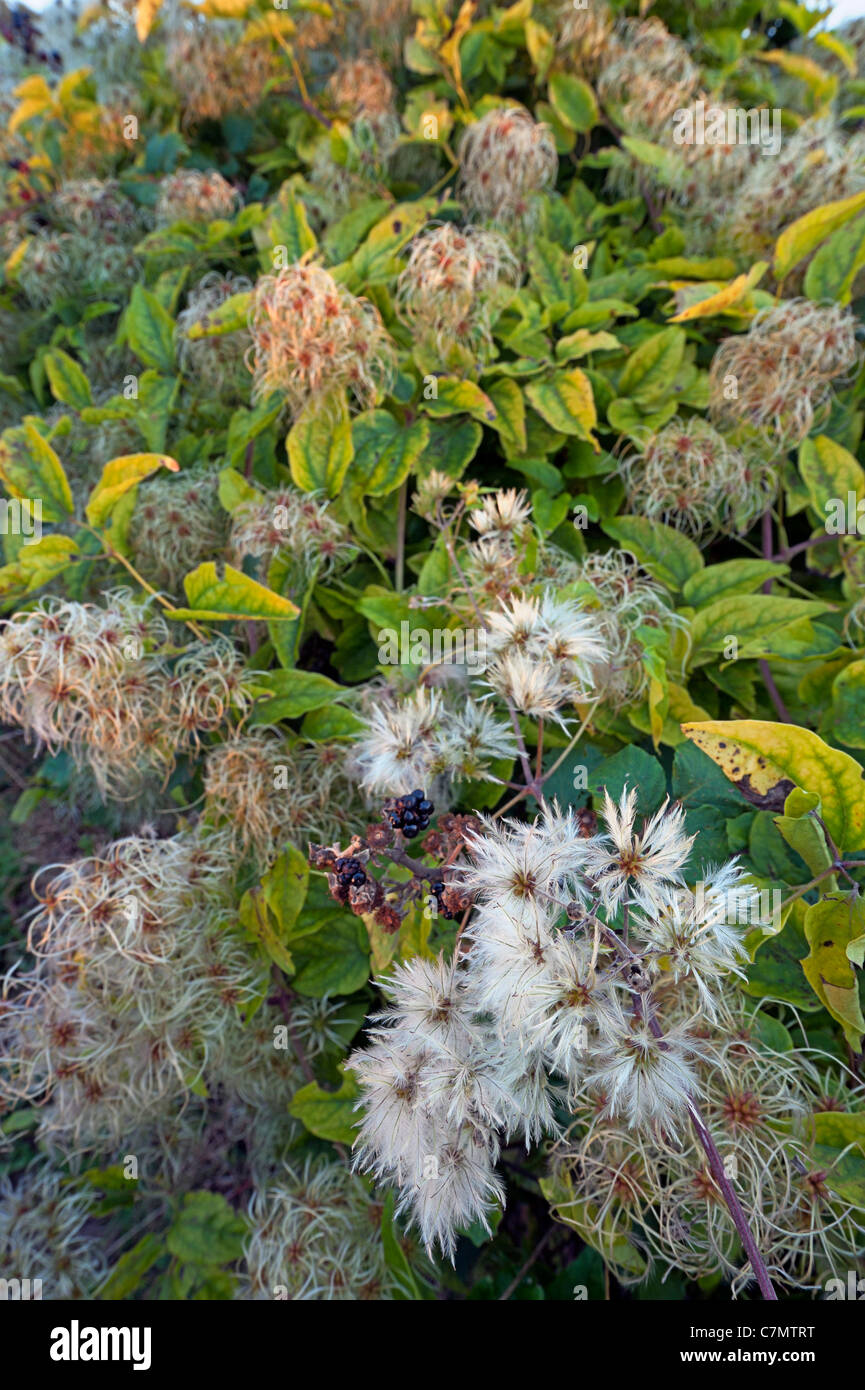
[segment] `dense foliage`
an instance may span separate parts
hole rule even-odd
[[[210,0],[199,6],[108,0],[82,16],[2,7],[3,178],[0,194],[1,770],[4,786],[0,1020],[0,1276],[43,1281],[43,1298],[390,1299],[830,1297],[865,1253],[865,1095],[861,1079],[865,940],[865,473],[861,310],[865,297],[865,22],[833,34],[793,0],[633,3],[464,0]]]

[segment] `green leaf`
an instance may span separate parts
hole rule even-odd
[[[587,133],[598,122],[598,107],[591,85],[581,79],[564,72],[556,72],[550,76],[548,87],[550,101],[556,114],[565,126],[578,133]]]
[[[787,796],[796,787],[819,796],[823,809],[823,819],[836,845],[843,851],[865,850],[865,790],[863,769],[850,755],[830,747],[814,732],[794,725],[755,720],[690,722],[682,725],[682,732],[713,759],[753,805],[773,811],[783,811]]]
[[[352,1145],[357,1135],[359,1119],[355,1113],[355,1106],[361,1094],[359,1085],[350,1071],[341,1065],[343,1080],[338,1091],[324,1091],[315,1081],[303,1087],[295,1094],[288,1107],[290,1115],[302,1122],[309,1132],[323,1139]]]
[[[839,742],[852,748],[865,748],[865,660],[859,659],[851,663],[835,677],[832,688],[832,736]]]
[[[283,407],[283,402],[277,392],[250,409],[241,406],[234,412],[229,422],[226,455],[228,464],[235,468],[245,467],[248,446],[265,434],[278,418]]]
[[[166,1243],[169,1252],[184,1263],[199,1266],[220,1266],[241,1259],[243,1251],[243,1241],[248,1226],[222,1195],[211,1191],[196,1191],[185,1195],[179,1212],[167,1234]]]
[[[454,377],[443,376],[435,378],[435,395],[421,400],[420,407],[433,417],[446,417],[462,413],[466,413],[483,423],[491,424],[496,420],[497,412],[492,400],[476,383]]]
[[[585,276],[574,265],[571,258],[563,248],[543,237],[538,236],[532,239],[528,252],[528,263],[532,284],[538,290],[542,302],[547,309],[557,307],[561,310],[559,317],[577,308],[586,300],[588,291]]]
[[[785,803],[784,815],[775,816],[774,823],[787,844],[806,862],[813,876],[817,876],[832,864],[832,855],[827,845],[825,836],[813,814],[821,813],[821,803],[816,793],[804,792],[797,788],[790,793]]]
[[[276,917],[282,936],[288,940],[304,904],[309,884],[309,864],[305,855],[290,843],[274,862],[262,880],[262,888],[267,905]]]
[[[43,535],[36,544],[23,544],[14,562],[0,568],[0,596],[27,594],[41,587],[62,573],[80,552],[78,544],[72,539],[61,534]]]
[[[301,736],[308,741],[328,743],[340,739],[354,739],[367,728],[366,724],[350,710],[338,705],[333,705],[310,711],[304,718],[301,727]]]
[[[32,423],[28,423],[6,430],[0,439],[0,477],[13,498],[20,500],[41,501],[42,521],[58,522],[74,512],[74,503],[67,478],[58,456]]]
[[[592,432],[598,423],[591,383],[585,373],[578,368],[553,373],[527,384],[525,394],[531,405],[551,428],[563,434],[580,438],[590,442],[597,453],[600,447]]]
[[[430,422],[429,442],[417,462],[417,477],[422,479],[435,469],[456,479],[460,477],[477,452],[483,436],[482,427],[473,419],[453,418],[445,420],[434,420]]]
[[[159,453],[143,453],[116,458],[105,464],[99,481],[90,493],[86,508],[86,517],[93,527],[103,526],[122,497],[141,481],[163,467],[172,472],[179,472],[179,466],[174,459]]]
[[[225,335],[246,329],[253,298],[253,291],[244,291],[231,296],[209,312],[201,319],[190,326],[186,334],[191,341]]]
[[[219,475],[218,494],[220,503],[224,510],[231,513],[241,506],[247,503],[260,503],[265,499],[260,490],[247,481],[245,477],[234,468],[228,467],[220,470]]]
[[[269,621],[294,619],[299,611],[294,603],[264,586],[226,563],[224,577],[220,578],[214,562],[204,562],[184,578],[184,587],[190,607],[165,610],[167,615],[175,619],[211,621],[226,620],[263,619]]]
[[[516,382],[507,378],[502,378],[489,385],[488,392],[497,412],[497,418],[492,424],[499,434],[506,455],[523,453],[527,446],[526,421],[525,405],[521,389]]]
[[[672,784],[672,795],[687,808],[710,804],[728,817],[741,814],[747,806],[741,794],[733,787],[713,760],[704,753],[692,742],[684,741],[676,748],[673,761]]]
[[[356,481],[366,496],[384,496],[399,488],[415,467],[418,459],[429,442],[430,424],[426,419],[418,419],[406,428],[386,410],[371,410],[357,416],[351,426],[354,452],[354,460],[351,473],[352,483]]]
[[[374,226],[365,240],[344,267],[338,267],[334,274],[338,280],[349,280],[358,286],[385,282],[401,268],[396,255],[412,238],[424,223],[436,204],[434,199],[425,198],[418,201],[398,204],[380,221]]]
[[[839,894],[826,897],[806,910],[804,922],[805,934],[811,951],[801,964],[806,977],[820,1000],[835,1020],[841,1024],[847,1041],[854,1052],[860,1052],[865,1023],[860,1007],[857,977],[846,951],[847,945],[865,932],[865,904],[854,894]]]
[[[370,974],[369,941],[364,923],[352,914],[339,910],[322,916],[318,929],[307,934],[295,948],[296,973],[293,979],[293,986],[299,993],[319,998],[329,995],[348,995],[363,987]]]
[[[651,815],[663,802],[667,793],[666,778],[660,761],[634,744],[630,744],[595,767],[588,778],[592,792],[606,789],[613,800],[618,801],[625,787],[638,790],[638,804],[641,815]]]
[[[175,403],[181,388],[181,377],[164,377],[151,368],[140,376],[138,406],[135,416],[135,422],[138,426],[149,450],[155,453],[164,452],[168,429]]]
[[[146,1233],[131,1249],[120,1256],[104,1281],[98,1288],[96,1296],[102,1300],[116,1301],[127,1300],[139,1287],[143,1278],[161,1256],[165,1254],[165,1246],[160,1238],[152,1233]]]
[[[843,1149],[855,1144],[865,1156],[865,1112],[818,1111],[813,1117],[816,1143],[835,1149]]]
[[[267,957],[287,975],[293,975],[295,966],[292,954],[285,942],[274,915],[269,909],[261,887],[253,887],[243,894],[237,910],[238,921],[243,928],[248,939],[258,944]]]
[[[262,688],[267,691],[268,697],[255,707],[254,718],[257,723],[270,723],[285,719],[293,719],[338,700],[349,692],[325,675],[296,668],[268,671],[262,681]]]
[[[405,1254],[399,1242],[394,1224],[395,1193],[391,1189],[386,1196],[382,1211],[381,1226],[382,1247],[386,1264],[394,1277],[395,1288],[392,1295],[395,1300],[405,1300],[416,1301],[422,1298],[418,1285]]]
[[[774,652],[773,639],[777,633],[804,617],[812,617],[829,610],[831,606],[810,600],[793,599],[767,594],[750,594],[721,598],[700,609],[691,620],[692,666],[708,660],[711,654],[724,651],[732,637],[737,640],[737,659],[768,656]]]
[[[753,593],[762,586],[766,579],[777,578],[789,572],[789,566],[769,560],[755,559],[736,559],[709,566],[692,575],[683,586],[682,593],[683,600],[690,606],[699,608],[722,597]]]
[[[804,917],[805,904],[794,903],[793,910],[779,933],[761,942],[753,963],[747,967],[747,983],[744,987],[746,993],[755,998],[781,999],[793,1004],[797,1009],[807,1012],[817,1012],[821,1006],[804,977],[800,961],[803,953],[807,952],[807,942],[796,909],[800,907]]]
[[[704,562],[697,546],[679,531],[660,522],[637,516],[621,516],[602,523],[602,528],[610,537],[632,553],[647,571],[673,592],[681,590],[687,581],[701,570]]]
[[[329,497],[335,497],[340,490],[353,457],[353,445],[347,398],[344,391],[338,391],[318,402],[310,402],[290,430],[287,440],[287,449],[292,478],[300,489],[307,492],[323,492]]]
[[[682,363],[686,339],[684,330],[677,327],[669,327],[654,334],[637,347],[628,359],[619,379],[618,396],[629,397],[638,403],[655,402],[672,392],[678,371]]]
[[[850,303],[853,284],[859,271],[865,263],[865,217],[860,217],[840,228],[819,248],[808,267],[804,281],[805,294],[817,303],[833,300],[842,304]]]
[[[576,360],[597,351],[616,351],[621,349],[622,343],[616,336],[606,331],[593,332],[587,328],[579,328],[574,332],[560,339],[556,345],[556,358],[564,362]]]
[[[830,503],[839,501],[846,516],[849,493],[855,493],[857,504],[865,497],[865,471],[854,456],[840,444],[825,435],[820,435],[803,441],[799,451],[799,471],[808,490],[811,505],[823,522],[830,516]]]
[[[55,349],[45,354],[42,360],[53,394],[57,400],[69,405],[77,411],[92,405],[92,395],[88,380],[78,363],[61,349]]]
[[[134,286],[124,321],[129,347],[139,359],[147,365],[169,373],[173,372],[175,364],[174,335],[175,327],[174,321],[155,296],[139,283]]]
[[[286,259],[288,264],[294,264],[316,247],[316,238],[309,224],[305,208],[291,183],[286,183],[282,187],[272,205],[266,222],[253,230],[253,238],[260,252],[265,269],[271,269],[274,262],[273,251],[276,246],[285,246],[287,254]]]

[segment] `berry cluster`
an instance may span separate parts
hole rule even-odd
[[[366,873],[360,861],[354,857],[343,857],[336,860],[335,868],[340,885],[347,890],[350,886],[361,887],[366,883]]]
[[[417,789],[409,794],[397,798],[387,809],[392,828],[401,831],[406,838],[411,839],[428,828],[430,817],[434,809],[433,803],[426,798],[423,790]]]

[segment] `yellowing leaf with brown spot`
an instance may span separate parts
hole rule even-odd
[[[744,299],[750,291],[762,278],[768,268],[768,262],[758,262],[748,272],[737,277],[719,291],[689,306],[671,318],[670,323],[676,323],[716,315],[724,312]]]
[[[798,726],[755,720],[684,723],[681,732],[714,760],[728,778],[739,787],[748,800],[762,809],[783,811],[786,797],[795,786],[821,797],[823,819],[837,847],[844,852],[865,849],[865,785],[863,769],[851,756],[826,744],[816,733]]]

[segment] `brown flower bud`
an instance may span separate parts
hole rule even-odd
[[[388,934],[394,934],[398,932],[400,928],[402,919],[397,911],[392,906],[385,904],[376,909],[374,913],[374,918],[377,924]]]
[[[384,823],[368,826],[366,833],[366,842],[372,850],[384,849],[393,844],[395,836],[392,828]]]

